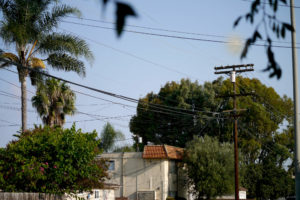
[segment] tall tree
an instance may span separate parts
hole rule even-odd
[[[65,115],[72,115],[76,112],[75,103],[75,98],[76,98],[75,94],[65,82],[61,82],[53,78],[46,80],[44,84],[43,82],[38,83],[37,88],[36,95],[32,97],[32,104],[37,110],[44,124],[49,125],[51,128],[55,125],[62,126],[65,122]]]
[[[251,163],[245,166],[245,170],[243,175],[241,181],[244,187],[248,188],[248,192],[247,194],[248,198],[267,199],[277,199],[281,197],[294,196],[295,188],[291,170],[286,170],[285,162],[290,156],[290,152],[289,154],[288,148],[279,143],[274,140],[268,140],[263,144],[259,158],[255,163]]]
[[[191,192],[195,195],[196,199],[210,199],[226,194],[231,194],[234,190],[234,179],[233,172],[234,174],[233,157],[233,145],[229,143],[219,143],[219,139],[206,136],[202,137],[195,137],[192,141],[188,142],[185,153],[184,159],[184,163],[186,163],[188,179],[188,183],[190,184]]]
[[[202,85],[198,83],[183,79],[178,83],[174,82],[170,82],[161,88],[158,94],[150,93],[140,100],[137,108],[137,112],[130,122],[130,129],[133,133],[142,137],[144,144],[151,142],[158,144],[163,143],[184,147],[187,141],[191,140],[194,135],[201,136],[205,134],[219,138],[221,142],[232,141],[232,121],[229,114],[220,112],[226,110],[231,110],[233,107],[233,102],[231,98],[222,98],[217,96],[224,96],[232,94],[232,85],[230,81],[219,78],[212,82],[207,82]],[[256,160],[263,138],[273,137],[277,133],[282,122],[292,123],[292,100],[286,96],[280,97],[273,88],[265,86],[257,79],[253,79],[237,77],[237,93],[248,93],[253,92],[253,96],[241,97],[238,100],[238,108],[244,108],[249,110],[239,117],[239,126],[240,144],[243,148],[247,157],[252,161]]]
[[[99,148],[104,150],[104,152],[108,152],[112,150],[115,146],[116,141],[118,140],[122,140],[125,138],[122,132],[119,131],[114,128],[110,123],[106,123],[103,128],[102,132],[101,133],[100,139],[101,141],[99,145]]]
[[[22,131],[26,130],[27,115],[26,114],[27,104],[26,100],[27,96],[26,89],[26,77],[30,75],[33,85],[38,74],[36,71],[29,70],[28,68],[45,69],[44,61],[54,69],[66,71],[73,71],[80,75],[85,76],[85,70],[84,64],[80,59],[81,56],[90,61],[94,58],[85,41],[69,34],[55,33],[54,30],[58,25],[59,21],[64,17],[71,14],[80,14],[79,10],[73,7],[58,3],[58,1],[52,0],[0,0],[0,11],[3,16],[0,26],[0,37],[7,45],[16,47],[16,53],[2,52],[1,57],[9,61],[13,61],[17,66],[18,73],[21,86],[22,116]],[[15,65],[8,62],[3,62],[1,67]]]
[[[160,89],[158,94],[150,93],[144,98],[140,99],[137,109],[137,114],[130,120],[130,129],[134,134],[142,137],[145,145],[148,141],[157,144],[169,144],[184,147],[187,142],[193,139],[193,136],[202,136],[206,135],[218,138],[219,142],[233,142],[232,131],[232,119],[229,113],[224,111],[233,109],[233,103],[232,98],[220,98],[223,96],[230,96],[232,93],[232,83],[228,80],[217,79],[211,83],[207,82],[202,85],[186,80],[182,80],[178,83],[174,82],[168,83]],[[237,77],[237,93],[243,94],[253,92],[252,96],[238,97],[238,108],[248,109],[248,111],[241,113],[238,121],[239,147],[244,156],[243,162],[247,166],[252,166],[268,158],[277,160],[269,165],[281,172],[282,177],[286,178],[291,175],[292,164],[287,169],[283,167],[289,160],[293,160],[293,131],[290,127],[292,123],[293,105],[291,99],[285,96],[281,97],[273,88],[263,85],[259,80],[239,77]],[[269,179],[273,181],[266,182],[269,176],[265,175],[261,180],[267,185],[271,187],[275,186],[276,179]],[[270,146],[270,140],[274,144],[277,149],[275,155],[270,151],[266,151],[265,146]],[[248,191],[255,197],[263,198],[261,194],[251,186]],[[258,182],[250,182],[258,179],[245,179],[244,186],[255,185]],[[251,170],[246,170],[246,177],[251,176]]]
[[[156,144],[162,144],[164,143],[177,146],[184,147],[187,141],[191,140],[195,134],[202,134],[207,125],[207,122],[211,120],[211,112],[216,112],[220,108],[218,104],[220,100],[214,98],[216,89],[213,88],[218,85],[207,82],[203,85],[199,85],[198,82],[193,83],[189,80],[182,79],[179,83],[174,82],[168,82],[165,86],[161,88],[158,94],[150,93],[138,101],[137,114],[130,120],[130,131],[143,138],[143,143],[152,142]],[[168,106],[175,107],[176,109],[169,108]]]

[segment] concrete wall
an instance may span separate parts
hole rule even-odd
[[[115,169],[109,172],[111,179],[105,182],[120,185],[119,189],[115,191],[115,196],[118,197],[124,196],[129,198],[129,200],[137,200],[137,192],[150,191],[155,191],[155,200],[165,200],[171,192],[171,194],[176,194],[177,188],[177,175],[176,171],[173,173],[169,173],[169,166],[170,162],[176,162],[163,159],[142,159],[142,153],[138,152],[127,152],[125,153],[112,153],[102,154],[101,157],[106,158],[111,161],[114,160],[115,162]]]
[[[3,200],[63,200],[63,197],[58,195],[53,195],[38,193],[14,193],[4,192],[0,192],[0,199]]]
[[[73,195],[66,194],[61,196],[59,195],[54,195],[39,193],[16,193],[0,192],[0,200],[76,200],[76,197],[82,199],[87,200],[115,200],[114,190],[100,190],[94,189],[90,194],[87,192],[79,193],[75,195],[77,196]],[[96,197],[96,195],[95,197],[96,192],[100,195]]]

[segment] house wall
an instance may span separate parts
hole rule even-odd
[[[168,196],[176,194],[177,190],[177,175],[176,171],[169,173],[169,168],[175,165],[171,163],[176,161],[170,161],[166,159],[142,159],[142,153],[138,152],[127,152],[125,153],[109,153],[100,155],[102,158],[106,158],[111,161],[114,160],[115,162],[115,166],[114,170],[109,171],[111,179],[105,182],[120,185],[119,189],[115,191],[115,197],[122,197],[122,195],[129,198],[129,200],[137,200],[137,192],[150,191],[155,191],[155,200],[165,200]]]

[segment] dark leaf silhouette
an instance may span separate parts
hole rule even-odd
[[[257,38],[262,39],[262,38],[259,32],[257,31],[255,31],[255,32],[252,39],[252,43],[255,43],[257,39]]]
[[[282,38],[285,38],[285,27],[283,25],[281,28],[281,34]]]
[[[118,2],[116,4],[117,8],[116,13],[117,20],[116,21],[116,28],[118,37],[120,37],[123,31],[125,25],[126,19],[129,16],[136,16],[136,14],[134,10],[127,4],[122,3]]]
[[[276,61],[274,53],[271,48],[272,48],[272,41],[269,36],[269,33],[267,29],[271,29],[273,34],[278,38],[285,38],[288,31],[294,31],[294,28],[288,23],[283,22],[280,20],[278,20],[276,14],[278,10],[279,3],[287,4],[287,0],[271,0],[265,1],[257,0],[253,0],[250,9],[250,11],[243,16],[238,17],[234,23],[234,28],[238,25],[241,18],[245,18],[245,21],[251,23],[249,24],[254,24],[254,18],[262,15],[262,19],[258,22],[255,28],[253,35],[247,39],[240,57],[242,59],[246,57],[250,46],[256,43],[258,39],[262,40],[266,38],[268,42],[267,47],[266,53],[268,60],[267,66],[263,71],[270,71],[270,77],[277,77],[278,80],[281,76],[282,72],[279,65]],[[265,35],[263,38],[260,33],[263,26]],[[268,8],[267,8],[261,3],[269,3]]]
[[[251,7],[251,11],[252,15],[254,12],[258,12],[257,8],[260,4],[260,0],[256,0],[252,3]]]
[[[275,0],[274,3],[273,8],[275,13],[277,11],[278,5],[278,0]]]
[[[106,6],[109,0],[102,0],[103,4],[103,6]]]
[[[281,78],[282,72],[279,66],[275,60],[274,55],[274,54],[271,48],[272,46],[271,40],[268,38],[269,45],[267,49],[267,53],[268,59],[269,62],[267,68],[263,71],[268,71],[273,70],[273,72],[268,76],[271,78],[275,76],[276,76],[278,80],[279,79]]]
[[[292,25],[286,23],[282,23],[284,24],[282,25],[290,31],[294,31],[294,29]]]
[[[242,18],[242,16],[239,16],[234,23],[234,27],[236,27],[239,23]]]
[[[247,40],[241,55],[241,59],[246,57],[248,50],[249,46],[251,45],[252,41],[253,40],[249,39]]]

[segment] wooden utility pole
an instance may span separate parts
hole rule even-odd
[[[215,74],[230,74],[230,78],[232,83],[233,83],[233,94],[231,95],[226,96],[229,97],[233,97],[233,106],[234,106],[233,110],[228,111],[233,112],[234,124],[234,157],[235,163],[234,161],[235,173],[235,200],[239,200],[239,181],[238,152],[238,132],[237,128],[238,124],[237,118],[238,120],[238,116],[237,112],[242,110],[237,110],[237,97],[240,96],[246,96],[251,94],[236,94],[236,74],[239,73],[251,71],[254,71],[253,66],[255,65],[251,64],[246,64],[244,65],[237,65],[225,66],[215,67]]]
[[[299,114],[299,97],[298,92],[299,94],[298,83],[298,68],[296,40],[296,26],[294,10],[294,0],[290,0],[290,11],[291,25],[293,26],[294,30],[295,31],[291,31],[292,45],[292,54],[293,74],[293,90],[294,110],[294,129],[295,147],[295,151],[294,149],[295,155],[295,184],[296,200],[300,200],[300,135]]]

